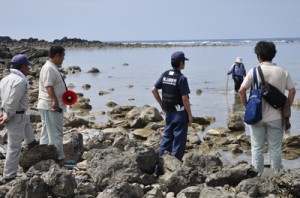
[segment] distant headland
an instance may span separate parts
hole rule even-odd
[[[245,43],[237,41],[239,40],[191,40],[185,41],[187,40],[177,41],[134,41],[126,42],[128,41],[120,42],[105,42],[94,40],[88,40],[77,38],[70,38],[64,37],[61,39],[56,39],[52,41],[48,41],[36,38],[21,39],[17,40],[12,38],[8,36],[0,36],[0,46],[4,47],[3,46],[11,48],[16,47],[26,47],[43,48],[47,48],[53,45],[59,45],[63,46],[67,48],[111,48],[109,47],[118,48],[131,48],[164,47],[178,47],[178,46],[182,47],[215,46],[230,46],[241,45]]]

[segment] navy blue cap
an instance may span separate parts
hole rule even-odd
[[[178,61],[189,60],[189,59],[185,57],[184,53],[181,51],[177,51],[173,53],[171,57],[171,60]]]
[[[32,62],[30,62],[24,54],[19,54],[15,55],[11,60],[11,63],[14,65],[28,65],[33,66]]]

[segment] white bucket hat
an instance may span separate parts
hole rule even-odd
[[[235,62],[238,63],[242,63],[242,58],[241,57],[237,57]]]

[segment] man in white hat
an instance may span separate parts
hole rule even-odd
[[[10,70],[10,74],[2,79],[0,83],[0,102],[1,106],[0,119],[0,125],[4,124],[8,132],[7,150],[3,173],[4,182],[8,182],[16,178],[19,161],[21,150],[22,142],[24,138],[28,145],[28,148],[30,148],[38,144],[38,143],[35,139],[34,133],[31,125],[30,118],[26,113],[26,111],[29,107],[29,100],[27,94],[27,89],[29,88],[29,84],[26,78],[26,76],[29,72],[32,63],[28,61],[27,57],[22,54],[18,54],[13,57],[11,61],[12,65]]]
[[[231,67],[227,74],[228,75],[232,74],[232,77],[234,81],[235,85],[235,92],[237,93],[240,88],[241,85],[245,76],[246,76],[246,72],[244,64],[242,63],[242,59],[241,57],[237,57],[234,64]]]

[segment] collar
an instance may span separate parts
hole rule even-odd
[[[10,72],[21,77],[21,78],[25,80],[27,88],[29,89],[30,87],[30,85],[27,78],[26,77],[20,70],[16,69],[12,69],[14,68],[10,69]]]
[[[270,62],[261,62],[260,65],[263,66],[275,66],[277,64]]]
[[[49,60],[46,61],[52,66],[56,67],[57,69],[58,65],[57,65],[49,59]]]
[[[173,68],[170,70],[173,71],[177,73],[181,74],[181,70],[176,68],[177,69]]]

